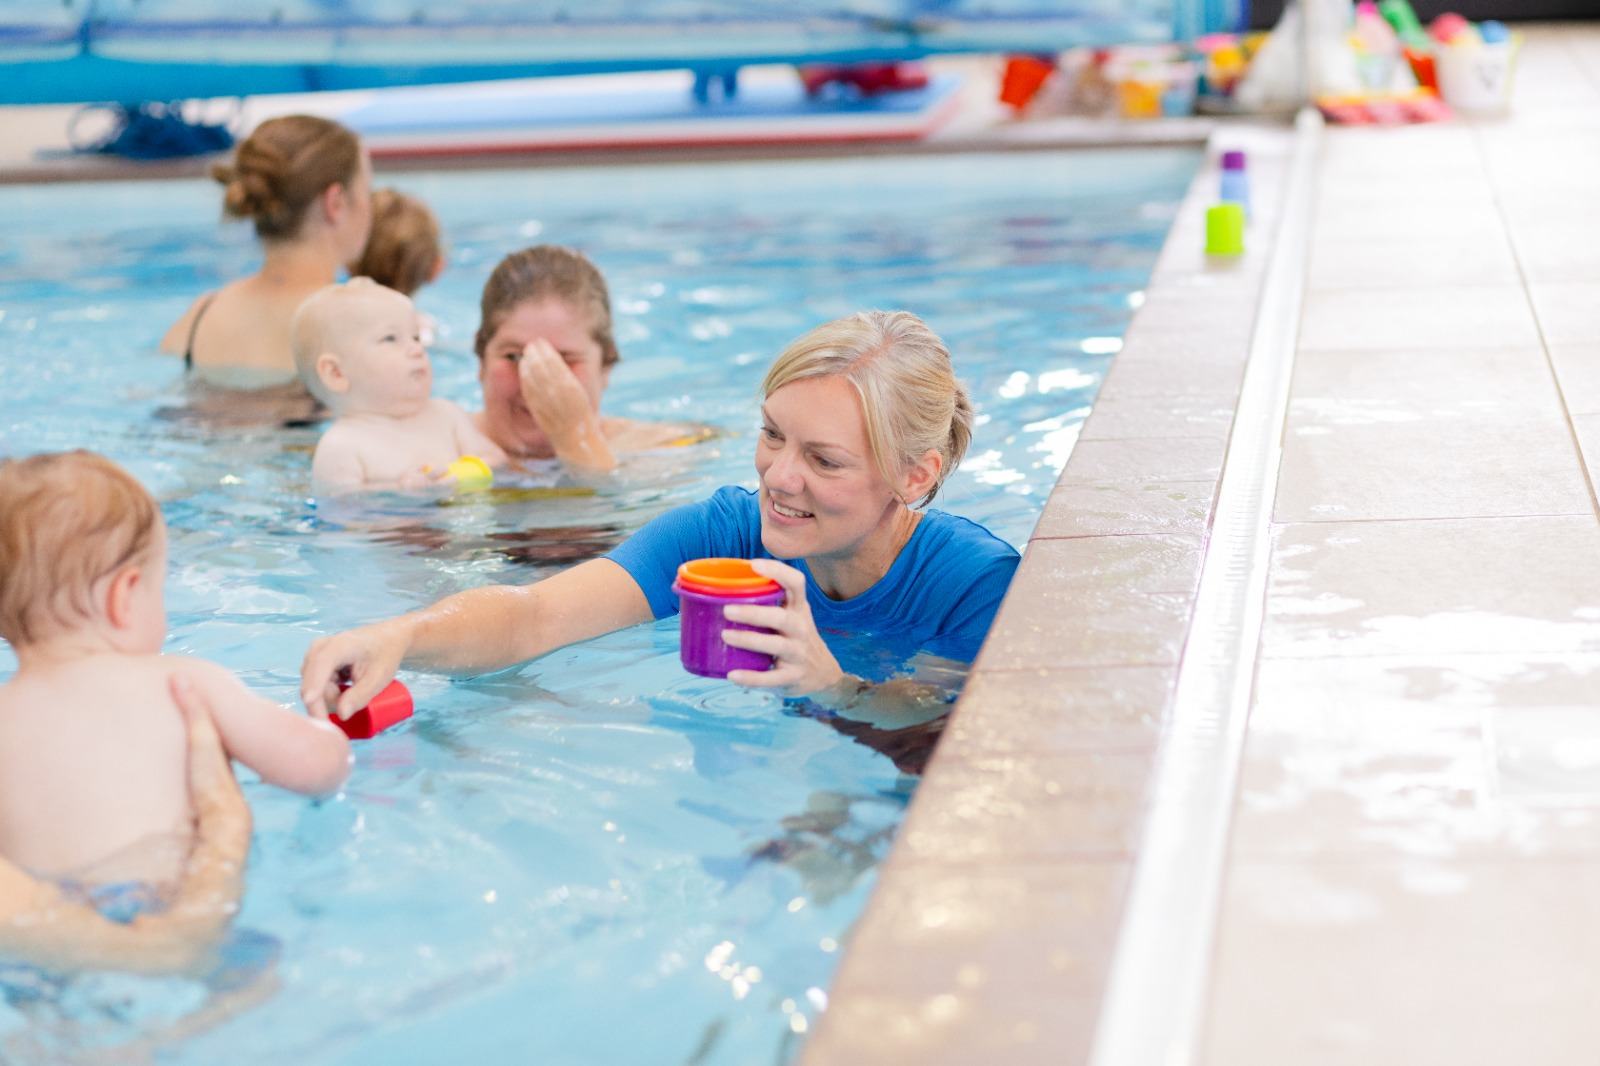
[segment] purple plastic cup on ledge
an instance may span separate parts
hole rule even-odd
[[[747,560],[709,557],[681,564],[673,587],[680,599],[680,659],[685,669],[699,676],[723,678],[732,670],[768,671],[774,662],[771,656],[726,644],[722,634],[729,629],[768,632],[772,630],[730,621],[724,616],[724,608],[730,605],[778,606],[786,602],[780,584],[755,572]]]

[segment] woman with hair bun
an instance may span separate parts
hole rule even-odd
[[[707,557],[749,558],[756,571],[782,586],[787,601],[781,606],[728,606],[726,618],[773,631],[725,630],[726,643],[773,657],[770,670],[732,670],[730,682],[810,697],[841,712],[855,708],[876,685],[846,672],[835,655],[845,637],[869,638],[879,654],[891,648],[971,661],[983,641],[1020,558],[1012,547],[972,521],[926,507],[960,460],[970,440],[973,413],[944,343],[919,318],[907,312],[869,311],[827,323],[793,342],[767,372],[755,460],[759,490],[723,487],[706,500],[663,513],[603,558],[591,560],[532,585],[484,587],[456,594],[427,609],[317,640],[302,666],[302,697],[311,713],[349,715],[384,687],[402,665],[458,673],[480,673],[502,668],[605,633],[678,613],[673,581],[680,563]],[[341,696],[336,679],[347,668],[354,682]]]
[[[300,303],[313,292],[336,281],[342,268],[362,253],[371,223],[371,172],[368,157],[355,134],[335,121],[307,115],[290,115],[264,121],[238,148],[231,164],[217,164],[211,173],[224,187],[224,212],[227,217],[251,220],[264,251],[260,271],[200,297],[164,335],[161,350],[184,356],[185,366],[201,376],[232,385],[262,386],[296,381],[289,324]]]

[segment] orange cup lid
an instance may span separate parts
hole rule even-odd
[[[678,581],[687,587],[706,592],[736,595],[749,595],[776,591],[781,588],[778,582],[757,573],[747,560],[730,558],[703,558],[682,563],[677,572]]]

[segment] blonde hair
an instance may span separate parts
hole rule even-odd
[[[443,256],[439,223],[434,214],[423,202],[393,189],[385,188],[374,192],[372,198],[372,224],[367,243],[359,259],[349,266],[352,276],[366,276],[383,285],[410,296],[432,279]]]
[[[916,505],[930,502],[963,456],[970,440],[973,415],[967,391],[954,374],[950,354],[942,341],[920,318],[908,311],[863,311],[821,325],[790,344],[769,369],[762,386],[765,397],[793,381],[837,375],[851,383],[860,399],[870,446],[881,475],[892,484],[903,469],[932,449],[943,459],[938,480]]]
[[[348,188],[357,178],[361,164],[361,144],[355,134],[335,121],[308,115],[289,115],[263,121],[237,148],[232,164],[214,164],[210,174],[224,186],[224,212],[228,217],[252,219],[258,236],[267,240],[281,240],[296,236],[312,203],[329,187],[338,183]]]
[[[621,359],[614,337],[608,290],[602,272],[582,253],[573,249],[552,245],[538,245],[509,254],[494,268],[482,292],[479,327],[475,339],[475,351],[482,360],[489,342],[505,319],[520,305],[555,298],[589,315],[591,337],[601,350],[601,367],[611,367]]]
[[[160,517],[156,503],[142,485],[117,464],[95,453],[79,450],[0,462],[0,636],[17,647],[43,639],[54,629],[67,628],[93,611],[91,596],[96,583],[145,556],[153,547]]]
[[[360,300],[387,293],[410,302],[409,298],[366,277],[353,277],[346,282],[327,285],[308,296],[297,308],[290,325],[291,348],[297,373],[306,387],[319,402],[332,407],[336,398],[324,386],[316,370],[318,358],[336,343],[335,334],[356,321],[359,311],[351,305]]]

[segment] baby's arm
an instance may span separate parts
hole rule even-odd
[[[365,486],[367,480],[360,454],[359,435],[344,432],[336,425],[325,432],[314,453],[312,465],[312,478],[314,490],[321,492],[345,492],[358,490]]]
[[[227,669],[202,660],[184,659],[182,669],[210,703],[218,732],[229,755],[257,772],[267,783],[303,794],[316,795],[334,792],[346,780],[351,759],[348,740],[342,732],[325,720],[306,716],[254,694]]]
[[[453,402],[440,400],[449,407],[457,455],[474,455],[482,459],[491,467],[498,468],[506,464],[508,460],[506,453],[480,430],[469,413]]]

